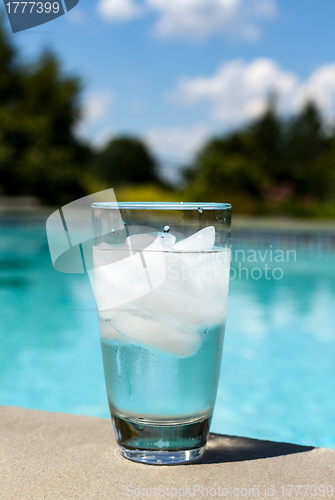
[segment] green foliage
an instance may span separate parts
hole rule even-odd
[[[16,51],[9,41],[2,23],[0,23],[0,193],[14,195],[35,195],[47,204],[63,204],[90,193],[116,186],[159,184],[156,163],[146,145],[140,140],[134,137],[119,137],[110,141],[101,153],[94,153],[89,146],[81,143],[72,133],[81,115],[79,100],[81,85],[79,78],[63,76],[60,64],[53,54],[46,52],[32,65],[26,67],[18,63]]]
[[[121,136],[111,140],[101,152],[97,155],[95,171],[100,178],[112,186],[117,186],[129,184],[148,184],[158,182],[156,172],[157,166],[146,145],[140,139],[133,137]]]
[[[264,214],[282,214],[302,216],[331,216],[334,212],[335,182],[335,131],[327,131],[317,107],[312,103],[307,103],[300,113],[289,119],[281,119],[277,114],[272,101],[263,116],[245,128],[223,137],[215,138],[209,141],[195,159],[193,170],[187,172],[189,183],[187,194],[197,199],[224,201],[233,201],[235,213]]]
[[[270,100],[268,108],[262,116],[247,126],[222,137],[215,137],[208,141],[185,174],[187,189],[173,192],[158,178],[157,165],[146,144],[136,137],[122,136],[112,139],[101,152],[97,153],[77,139],[73,132],[81,116],[79,100],[81,85],[79,78],[64,75],[59,62],[53,54],[46,52],[32,65],[26,67],[19,63],[15,48],[10,43],[0,18],[0,194],[36,195],[45,203],[59,205],[100,190],[115,187],[118,200],[139,200],[230,201],[234,206],[234,213],[253,214],[279,214],[315,217],[335,217],[335,129],[327,129],[317,108],[313,103],[309,103],[295,116],[285,120],[277,115],[275,99]]]
[[[43,54],[33,67],[26,68],[18,64],[15,50],[8,42],[3,26],[0,26],[0,185],[2,194],[35,195],[50,204],[64,203],[85,195],[86,191],[81,181],[82,173],[92,156],[89,147],[81,144],[75,138],[72,131],[80,115],[78,100],[80,85],[78,78],[63,77],[58,60],[50,53]]]
[[[184,192],[182,195],[176,191],[160,186],[156,184],[142,184],[140,185],[128,185],[117,187],[115,190],[116,199],[121,202],[124,201],[167,201],[165,202],[174,201],[193,201],[185,199]]]

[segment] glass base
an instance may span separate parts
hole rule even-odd
[[[156,465],[173,465],[180,464],[195,460],[202,456],[205,450],[206,445],[200,448],[190,450],[172,451],[167,450],[163,451],[154,450],[156,451],[144,450],[132,450],[119,446],[119,449],[122,456],[130,460],[147,464]]]
[[[191,420],[170,422],[171,420],[150,422],[145,420],[135,421],[118,417],[114,415],[113,420],[115,432],[121,455],[128,459],[139,462],[159,465],[178,464],[188,462],[199,458],[204,453],[209,433],[209,428],[211,417],[204,418],[200,420],[190,421]]]

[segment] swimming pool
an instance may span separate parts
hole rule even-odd
[[[301,246],[295,249],[288,246],[282,249],[279,242],[271,246],[267,243],[251,246],[239,244],[235,246],[233,256],[227,326],[219,390],[211,431],[221,433],[335,448],[334,422],[335,418],[335,306],[335,252],[316,249],[311,252]],[[56,272],[52,267],[44,229],[19,227],[1,227],[0,254],[0,404],[104,417],[109,418],[103,375],[95,304],[88,280],[85,275],[67,275]]]

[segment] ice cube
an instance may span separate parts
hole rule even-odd
[[[152,347],[179,357],[185,357],[189,356],[197,351],[200,345],[200,335],[190,327],[177,328],[171,324],[167,324],[159,320],[144,318],[126,311],[119,311],[111,317],[109,327],[107,326],[109,322],[101,330],[103,334],[107,334],[110,339],[116,332],[118,340],[121,337],[129,342],[137,342],[148,348]]]
[[[156,232],[156,235],[143,233],[144,234],[134,234],[126,238],[126,245],[130,250],[132,252],[136,252],[145,250],[152,246],[154,243],[160,244],[160,242],[159,238]]]
[[[229,252],[220,254],[214,251],[215,229],[210,226],[175,244],[175,236],[164,233],[167,238],[163,245],[160,233],[154,241],[147,239],[148,235],[134,235],[127,238],[127,249],[131,248],[130,257],[108,266],[96,269],[97,273],[96,281],[100,303],[99,309],[101,335],[138,343],[149,348],[156,348],[183,358],[196,352],[201,342],[200,332],[207,326],[223,324],[225,317],[225,312],[228,287],[227,270],[229,274]],[[100,253],[109,253],[103,248]],[[162,270],[167,274],[162,276]],[[113,297],[112,304],[109,297]]]
[[[95,297],[99,311],[121,305],[133,300],[144,294],[150,293],[151,290],[148,281],[146,271],[141,260],[139,253],[126,259],[96,268],[92,271],[88,271],[91,280],[93,278]],[[92,277],[92,272],[95,275]]]
[[[164,287],[161,287],[149,295],[144,296],[137,300],[132,302],[131,306],[138,310],[137,314],[141,314],[159,319],[164,324],[171,322],[178,325],[191,325],[195,332],[199,326],[204,323],[219,324],[222,320],[223,303],[221,299],[211,297],[211,299],[195,297],[173,291],[165,290]]]
[[[166,267],[164,261],[165,253],[161,250],[162,246],[158,237],[144,250],[140,250],[134,253],[125,247],[118,247],[108,250],[105,248],[101,249],[98,247],[93,247],[95,269],[88,272],[93,288],[99,310],[108,309],[129,302],[149,293],[163,283],[166,275],[165,273]],[[141,245],[150,241],[142,238],[137,238],[130,240],[136,248],[140,249]]]
[[[201,266],[204,260],[208,258],[208,254],[204,253],[188,252],[171,252],[165,255],[166,269],[167,276],[162,286],[169,288],[184,294],[189,295],[204,297],[206,292],[205,281],[206,275],[205,277],[201,271]]]
[[[189,237],[182,240],[172,246],[172,249],[178,251],[188,251],[192,252],[201,251],[208,251],[212,250],[214,245],[215,239],[215,230],[214,226],[209,226],[202,229]]]
[[[106,243],[102,243],[96,246],[93,246],[93,254],[94,268],[105,266],[125,259],[131,255],[129,248],[125,245],[110,245]]]
[[[177,237],[172,234],[171,234],[164,232],[163,233],[159,232],[159,237],[162,244],[169,247],[175,244],[176,238]]]

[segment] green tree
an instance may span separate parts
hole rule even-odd
[[[138,138],[126,136],[121,136],[111,140],[97,157],[96,168],[96,173],[107,183],[112,186],[116,186],[128,184],[141,184],[158,183],[158,178],[156,173],[157,166],[155,161],[145,143]]]
[[[279,168],[278,164],[280,160],[282,139],[281,123],[275,112],[274,107],[271,105],[260,119],[241,130],[210,140],[200,152],[196,158],[193,173],[193,181],[190,189],[197,191],[198,196],[200,195],[212,197],[216,194],[221,198],[228,194],[239,193],[257,200],[262,199],[264,192],[264,187],[273,183],[272,172]]]
[[[320,113],[315,104],[308,102],[297,115],[289,119],[280,118],[276,112],[273,100],[262,116],[244,128],[222,137],[210,140],[196,157],[192,173],[186,172],[191,180],[188,194],[197,198],[225,200],[231,199],[236,201],[236,210],[263,213],[270,212],[303,213],[307,205],[313,207],[317,204],[324,203],[335,195],[335,133],[327,132]],[[309,216],[314,212],[310,209]]]
[[[18,64],[17,53],[9,41],[2,23],[0,29],[0,184],[1,192],[5,194],[24,195],[34,195],[51,204],[64,203],[85,195],[86,191],[82,181],[83,175],[92,156],[90,149],[87,145],[82,144],[74,137],[73,130],[80,116],[79,97],[81,86],[78,78],[63,76],[60,64],[52,53],[44,53],[33,66],[27,67]]]
[[[320,112],[313,102],[308,102],[300,112],[288,122],[286,129],[286,139],[281,168],[277,175],[278,181],[289,179],[294,183],[296,195],[301,196],[308,195],[323,198],[328,190],[328,178],[331,173],[328,169],[324,170],[322,166],[321,157],[329,150],[331,143],[331,138],[326,131]]]

